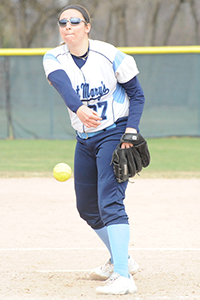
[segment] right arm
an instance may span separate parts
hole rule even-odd
[[[50,73],[47,78],[51,85],[53,85],[55,89],[56,89],[63,99],[67,106],[70,110],[77,114],[78,117],[85,126],[89,128],[91,127],[95,127],[96,128],[100,123],[101,119],[95,111],[91,109],[84,105],[83,104],[79,97],[76,93],[71,84],[71,82],[68,76],[64,70],[59,69]]]

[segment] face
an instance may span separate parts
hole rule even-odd
[[[90,32],[91,26],[92,25],[88,24],[87,25],[83,22],[82,22],[78,25],[74,26],[69,23],[68,21],[66,27],[59,27],[59,29],[61,37],[66,44],[70,47],[71,46],[78,46],[85,42],[86,41],[88,41],[88,33]],[[69,19],[73,17],[76,17],[84,20],[84,18],[82,14],[78,11],[74,9],[68,9],[61,14],[60,19]]]

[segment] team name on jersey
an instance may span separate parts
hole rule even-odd
[[[83,100],[81,101],[96,100],[100,101],[102,97],[108,94],[110,90],[105,85],[102,80],[101,82],[101,86],[93,88],[90,88],[90,84],[88,83],[83,83],[79,86],[80,85],[77,85],[76,92],[78,96]]]

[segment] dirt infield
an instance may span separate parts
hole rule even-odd
[[[0,237],[0,300],[59,300],[63,299],[72,300],[80,299],[89,300],[118,299],[135,300],[148,299],[200,299],[200,179],[145,179],[137,178],[134,183],[129,184],[126,200],[126,208],[129,215],[131,228],[130,253],[140,265],[140,271],[134,277],[138,290],[137,294],[121,296],[101,296],[95,294],[95,288],[102,283],[88,279],[88,269],[95,267],[105,262],[109,258],[107,250],[92,230],[80,219],[76,210],[72,179],[64,183],[60,183],[52,178],[30,178],[18,179],[10,178],[4,179],[0,178]]]

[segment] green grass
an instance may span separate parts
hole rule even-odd
[[[149,139],[148,143],[151,155],[151,163],[149,167],[145,171],[145,176],[156,177],[154,176],[165,177],[200,177],[200,138],[189,138],[191,137],[183,138],[177,138]]]
[[[0,162],[0,177],[9,177],[46,176],[51,176],[53,167],[60,162],[67,162],[73,169],[73,162],[75,146],[75,141],[73,140],[64,141],[58,140],[0,140],[0,151],[1,155]]]
[[[76,141],[72,140],[63,141],[61,140],[0,140],[0,177],[48,177],[52,176],[52,170],[55,165],[60,162],[66,162],[73,168],[73,160]],[[174,177],[178,178],[185,177],[189,178],[193,177],[200,178],[200,138],[188,138],[172,138],[150,139],[149,138],[148,143],[151,155],[151,162],[150,166],[141,172],[141,178],[153,178],[164,177],[169,178]]]

